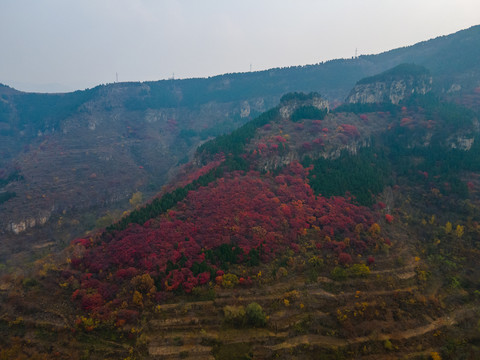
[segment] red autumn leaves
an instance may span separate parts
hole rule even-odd
[[[374,222],[372,213],[366,208],[353,205],[346,199],[339,197],[330,198],[316,197],[306,180],[307,170],[297,163],[293,163],[277,176],[250,171],[246,174],[238,172],[230,173],[207,186],[189,193],[185,200],[162,216],[147,221],[143,226],[135,225],[115,234],[112,240],[92,244],[84,239],[75,241],[86,248],[82,257],[72,259],[72,266],[81,272],[76,275],[80,283],[80,289],[74,293],[73,299],[79,302],[84,311],[106,313],[115,309],[116,304],[132,301],[127,289],[131,288],[131,280],[146,273],[153,279],[162,279],[148,290],[148,296],[161,300],[163,293],[182,289],[188,294],[193,288],[215,280],[207,270],[197,270],[202,263],[215,271],[219,265],[208,261],[205,255],[207,250],[213,250],[225,244],[238,249],[236,261],[241,263],[253,249],[259,252],[262,262],[267,262],[288,249],[299,250],[298,239],[311,229],[315,235],[318,251],[335,251],[339,262],[346,265],[352,262],[352,255],[364,252],[376,242],[368,232],[359,229],[368,229]],[[346,239],[350,241],[330,241],[330,238]]]

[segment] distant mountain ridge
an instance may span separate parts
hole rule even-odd
[[[88,354],[91,359],[125,358],[127,351],[145,359],[170,358],[247,358],[280,359],[324,357],[328,359],[349,358],[353,354],[383,358],[390,355],[412,359],[419,353],[418,336],[429,355],[468,354],[478,358],[478,321],[480,178],[478,114],[429,94],[417,93],[398,101],[377,95],[382,102],[346,104],[329,111],[327,102],[316,93],[290,93],[283,96],[279,104],[230,133],[204,142],[180,175],[150,201],[125,214],[120,221],[72,241],[55,265],[49,257],[36,262],[37,273],[19,280],[1,278],[0,308],[4,314],[0,329],[7,348],[14,354],[16,343],[22,342],[23,351],[46,353],[53,334],[58,341],[49,348],[61,354],[82,354],[85,344],[94,345]],[[357,83],[362,84],[406,83],[427,73],[403,66]],[[45,329],[45,318],[59,325]],[[451,350],[452,338],[462,344]],[[128,348],[117,345],[133,340]],[[239,339],[247,345],[238,347]]]
[[[161,187],[182,163],[187,162],[192,157],[196,147],[208,139],[239,127],[276,104],[284,94],[297,91],[309,92],[316,91],[334,107],[343,102],[349,92],[360,79],[380,73],[402,63],[412,63],[428,68],[433,79],[432,88],[439,94],[462,97],[480,86],[480,47],[480,25],[457,33],[376,55],[363,55],[357,58],[334,60],[319,64],[236,74],[227,74],[204,79],[168,80],[138,83],[119,83],[99,86],[88,90],[62,94],[44,94],[20,92],[5,86],[0,86],[0,177],[6,178],[17,171],[22,175],[22,180],[11,181],[0,189],[16,196],[0,204],[0,232],[6,244],[15,244],[15,250],[27,249],[31,244],[63,242],[95,225],[95,220],[114,208],[124,206],[136,191],[151,195]],[[5,244],[6,253],[12,250]]]
[[[431,71],[432,75],[442,79],[442,85],[453,79],[466,80],[465,76],[459,76],[447,72],[450,68],[463,72],[468,69],[478,68],[478,57],[480,51],[476,45],[480,36],[480,24],[470,28],[451,34],[420,42],[416,44],[387,51],[379,54],[365,55],[350,59],[337,59],[311,65],[284,67],[252,72],[224,74],[207,78],[198,78],[175,80],[163,80],[152,82],[132,82],[127,84],[157,84],[162,87],[168,87],[169,83],[185,84],[185,95],[183,101],[187,104],[204,99],[210,99],[222,92],[224,97],[233,100],[243,99],[249,96],[260,96],[270,92],[272,94],[283,94],[294,91],[318,91],[331,101],[336,98],[335,94],[342,94],[337,99],[343,99],[357,80],[389,69],[401,63],[413,63],[424,66]],[[202,87],[208,91],[195,95],[194,90]],[[110,84],[102,86],[115,86]]]
[[[154,84],[117,84],[74,95],[64,110],[84,100],[78,111],[64,118],[43,118],[51,127],[36,134],[38,146],[25,146],[11,171],[0,182],[4,213],[10,227],[2,235],[3,255],[33,246],[37,251],[20,270],[0,277],[0,352],[7,357],[97,359],[230,359],[234,358],[289,359],[370,357],[375,358],[479,358],[480,214],[480,139],[479,114],[444,97],[462,102],[464,89],[442,93],[427,69],[419,65],[403,64],[359,81],[352,92],[355,101],[332,107],[319,93],[294,92],[283,95],[276,106],[254,117],[269,102],[262,97],[240,102],[221,100],[167,108],[169,102],[183,102],[181,88],[174,83],[167,94]],[[234,131],[213,138],[213,131],[219,120]],[[70,235],[97,227],[73,240]],[[476,87],[467,100],[475,104]]]

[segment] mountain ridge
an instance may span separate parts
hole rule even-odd
[[[53,346],[59,354],[86,354],[79,349],[90,343],[89,358],[132,356],[146,359],[199,357],[222,359],[245,356],[257,358],[313,358],[321,354],[326,358],[397,355],[414,357],[419,352],[449,355],[450,339],[463,339],[453,351],[476,354],[474,344],[479,335],[470,330],[478,320],[475,290],[478,283],[475,252],[479,182],[474,173],[480,172],[478,132],[469,149],[453,149],[447,140],[457,134],[470,133],[476,119],[473,112],[462,113],[459,106],[443,104],[426,95],[409,98],[398,104],[382,103],[373,111],[348,111],[348,106],[327,112],[315,94],[287,94],[279,105],[230,134],[204,143],[184,177],[147,204],[136,209],[108,228],[74,240],[56,264],[47,258],[37,263],[38,274],[16,285],[14,280],[5,283],[13,291],[2,307],[10,310],[2,321],[10,332],[30,334],[34,341],[22,344],[26,352],[43,348],[54,330],[62,340]],[[55,293],[61,304],[63,318],[51,310],[40,310],[28,302],[36,295],[47,301],[46,291]],[[42,324],[33,317],[20,318],[24,307],[58,325],[40,331]],[[292,160],[265,170],[263,160],[282,156]],[[348,147],[334,156],[323,156],[341,146]],[[301,156],[292,159],[288,154],[302,150]],[[467,221],[463,211],[468,211],[474,217]],[[348,146],[363,141],[365,146]],[[279,111],[290,104],[290,111]]]
[[[480,105],[473,90],[480,85],[475,82],[479,64],[466,61],[467,56],[451,60],[459,53],[476,55],[480,27],[476,26],[457,33],[377,55],[363,55],[356,59],[338,59],[321,64],[249,73],[221,75],[206,79],[168,80],[152,82],[101,85],[92,89],[64,94],[35,94],[23,93],[4,87],[0,104],[0,176],[5,178],[18,170],[24,176],[24,180],[12,181],[1,189],[17,196],[0,205],[2,214],[6,214],[1,225],[2,236],[18,250],[49,243],[53,237],[57,243],[65,243],[69,237],[94,227],[97,218],[112,218],[116,209],[124,208],[135,192],[151,195],[163,185],[175,172],[179,165],[186,162],[193,156],[196,146],[217,135],[231,131],[276,104],[287,91],[317,91],[335,107],[343,101],[356,82],[365,76],[381,72],[401,62],[414,62],[429,68],[434,79],[433,86],[436,92],[453,98],[471,94],[474,108]],[[31,227],[26,225],[42,223],[45,216],[36,214],[48,214],[46,225]],[[454,65],[455,69],[442,75],[438,72]],[[26,229],[17,235],[8,229]],[[79,229],[77,223],[89,224],[88,228]],[[448,51],[449,46],[454,46],[457,52]]]
[[[241,76],[250,77],[254,77],[260,74],[268,74],[271,76],[280,71],[298,70],[304,68],[310,68],[322,65],[330,65],[337,62],[341,63],[346,62],[355,62],[355,60],[364,60],[371,59],[375,57],[379,58],[381,63],[386,60],[381,58],[395,58],[395,53],[409,51],[411,52],[423,48],[430,52],[442,53],[442,49],[437,48],[440,42],[443,47],[446,43],[450,44],[462,39],[462,42],[476,41],[470,37],[477,36],[480,32],[480,25],[475,25],[468,28],[460,30],[452,34],[442,35],[410,45],[405,46],[389,50],[376,54],[366,54],[352,59],[346,58],[329,60],[319,63],[296,66],[280,67],[251,72],[238,72],[215,75],[207,77],[199,77],[171,80],[173,79],[167,79],[155,81],[146,81],[140,82],[136,81],[122,82],[118,84],[143,84],[162,83],[172,81],[182,82],[183,81],[210,80]],[[396,64],[387,63],[382,70],[375,69],[371,75],[381,72],[393,67],[399,63],[404,63],[413,62],[408,60],[410,55],[401,55],[402,59],[392,60],[398,63]],[[425,66],[430,69],[435,73],[439,70],[444,70],[447,62],[443,62],[443,67],[429,66],[423,63],[426,59],[416,60],[415,63]],[[117,83],[111,83],[113,84],[99,85],[89,89],[72,91],[74,92],[81,91],[85,91],[104,86],[112,86]],[[318,89],[298,89],[305,92],[312,91],[321,91]],[[458,57],[452,54],[448,59],[456,59],[458,64]],[[366,77],[369,75],[364,75],[357,79]],[[284,93],[291,92],[294,90],[284,91]],[[8,85],[0,84],[8,87]]]

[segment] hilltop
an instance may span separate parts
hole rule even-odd
[[[188,358],[203,359],[262,358],[385,358],[389,357],[430,358],[478,357],[478,325],[479,179],[480,175],[478,114],[473,110],[443,99],[434,90],[423,93],[407,91],[398,102],[377,94],[378,102],[361,101],[332,108],[319,93],[291,93],[282,97],[277,105],[232,132],[203,143],[172,181],[155,198],[125,214],[120,221],[74,240],[61,256],[37,260],[34,273],[2,278],[2,343],[5,355],[20,356],[20,350],[31,357],[52,353],[58,358]],[[422,82],[428,73],[423,69],[404,65],[360,82],[381,89],[380,84],[395,81],[414,84]],[[358,99],[366,99],[361,93],[372,89],[357,89]]]
[[[26,258],[11,257],[11,253],[33,252],[54,252],[65,246],[71,238],[99,226],[105,226],[118,219],[126,208],[133,208],[142,198],[147,199],[158,191],[193,157],[196,147],[211,138],[234,130],[277,104],[285,93],[318,91],[333,109],[341,103],[359,79],[379,73],[402,63],[413,63],[427,68],[433,80],[432,87],[436,93],[474,109],[480,109],[478,86],[478,47],[480,27],[476,26],[453,34],[377,55],[363,55],[357,58],[334,60],[319,64],[236,74],[227,74],[206,79],[166,80],[154,82],[107,84],[83,91],[63,94],[23,93],[2,85],[0,90],[0,176],[2,180],[0,191],[0,232],[3,240],[0,257],[13,265],[16,258],[21,264]]]

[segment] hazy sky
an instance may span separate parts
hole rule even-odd
[[[142,81],[169,78],[174,72],[176,78],[211,76],[224,73],[265,69],[275,67],[310,64],[337,58],[351,58],[358,47],[358,55],[377,53],[458,31],[480,23],[480,0],[221,0],[0,0],[0,82],[22,90],[37,91],[74,90],[114,82],[117,72],[119,81]]]

